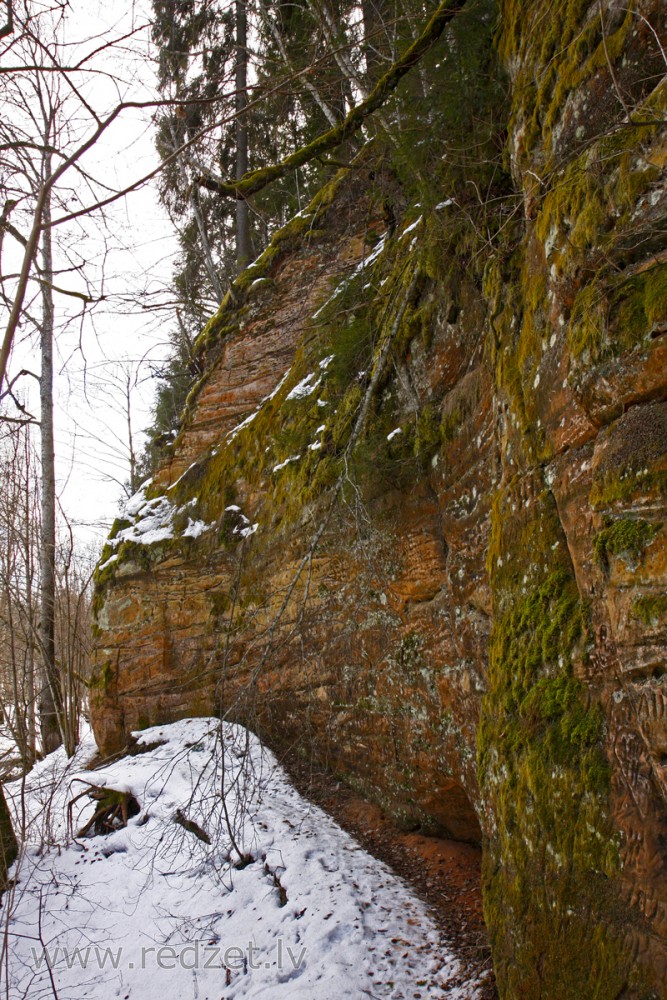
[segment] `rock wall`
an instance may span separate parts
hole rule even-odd
[[[635,4],[505,2],[471,4],[459,37],[454,28],[442,46],[466,54],[458,101],[468,109],[465,144],[452,142],[457,92],[441,50],[423,70],[432,84],[428,101],[417,102],[421,141],[369,143],[241,276],[199,340],[206,375],[191,393],[177,438],[160,472],[115,526],[97,571],[97,662],[91,690],[95,733],[108,752],[122,746],[130,730],[185,715],[223,711],[258,731],[275,747],[311,753],[406,824],[483,844],[485,909],[502,997],[662,997],[667,979],[667,509],[667,241],[665,44],[666,10],[659,0]]]

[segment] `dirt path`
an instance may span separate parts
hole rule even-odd
[[[472,845],[400,830],[385,816],[380,808],[367,802],[352,790],[326,772],[313,769],[312,763],[290,755],[281,761],[299,792],[325,810],[369,852],[384,862],[397,874],[406,880],[414,890],[430,907],[434,918],[450,948],[460,960],[467,978],[479,978],[483,984],[478,993],[480,1000],[497,1000],[487,933],[483,917],[481,891],[481,849]],[[423,995],[417,990],[414,997]]]

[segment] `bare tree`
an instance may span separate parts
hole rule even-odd
[[[12,192],[34,201],[39,207],[39,246],[35,248],[34,264],[38,277],[39,315],[28,314],[39,333],[41,368],[39,377],[40,399],[41,490],[40,598],[39,646],[41,655],[42,675],[39,705],[42,745],[45,752],[53,751],[63,741],[62,704],[59,673],[56,664],[55,629],[56,487],[53,408],[53,360],[55,323],[52,207],[54,192],[51,184],[54,156],[67,137],[67,123],[63,121],[66,103],[61,95],[62,77],[37,70],[24,76],[18,86],[10,84],[11,102],[15,117],[9,128],[30,135],[34,149],[21,149],[16,161],[5,163],[6,178],[12,181]],[[41,67],[45,46],[43,25],[39,21],[21,39],[19,46],[26,64]],[[10,234],[27,248],[28,243],[16,228]],[[60,17],[52,25],[57,31]]]
[[[247,35],[247,15],[246,0],[235,0],[236,28],[235,52],[236,64],[235,72],[236,78],[236,178],[240,181],[248,170],[248,132],[245,112],[247,104],[248,70]],[[251,261],[249,212],[247,201],[241,194],[237,194],[236,205],[236,246],[237,266],[240,271]]]
[[[87,701],[87,686],[90,674],[90,665],[92,634],[91,603],[91,581],[96,558],[94,553],[77,550],[71,526],[66,522],[61,533],[61,541],[57,549],[54,618],[54,647],[57,655],[60,699],[60,726],[67,755],[71,757],[74,753],[79,740],[80,720]]]
[[[62,715],[62,702],[55,650],[55,609],[56,491],[53,416],[53,357],[54,335],[53,264],[52,232],[50,228],[51,212],[51,196],[50,188],[44,203],[41,247],[42,265],[42,312],[40,330],[40,351],[41,359],[40,392],[41,486],[40,609],[40,643],[43,673],[43,680],[40,698],[40,720],[43,748],[47,753],[57,748],[63,740],[59,719]],[[43,158],[44,182],[48,182],[51,172],[51,154],[47,152]],[[49,113],[45,118],[46,146],[49,141],[53,116]]]
[[[146,356],[137,360],[123,359],[105,363],[101,371],[88,374],[86,391],[92,405],[100,411],[97,421],[97,429],[88,429],[88,435],[98,453],[105,457],[104,480],[120,486],[121,496],[128,497],[136,492],[140,484],[141,474],[137,440],[137,414],[135,410],[138,393],[143,383],[153,379],[152,365]],[[124,433],[119,429],[122,424]]]
[[[41,549],[39,460],[31,439],[31,427],[5,425],[0,442],[0,699],[3,729],[16,746],[21,770],[28,771],[37,757],[39,742],[37,736],[37,707],[42,695],[39,674],[41,638],[40,615],[40,595]],[[54,557],[53,654],[58,681],[59,707],[55,723],[70,756],[78,740],[79,720],[85,703],[90,653],[90,582],[95,556],[76,552],[71,528],[61,515],[60,542],[56,545]],[[2,763],[1,771],[13,770],[16,763],[10,751],[10,758]],[[48,753],[47,731],[41,725],[41,750]]]
[[[36,679],[38,612],[37,599],[39,571],[38,566],[39,532],[38,461],[30,439],[29,426],[6,426],[0,442],[0,693],[4,731],[10,736],[18,751],[22,769],[29,770],[36,756]]]

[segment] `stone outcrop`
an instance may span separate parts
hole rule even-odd
[[[94,730],[104,750],[118,749],[131,730],[186,715],[222,711],[257,730],[273,745],[311,753],[407,825],[483,844],[485,909],[502,997],[662,997],[667,976],[667,266],[666,117],[664,4],[504,2],[496,29],[473,56],[498,89],[474,94],[477,138],[461,163],[448,145],[450,84],[435,71],[429,106],[430,167],[375,140],[336,176],[239,279],[198,342],[205,375],[191,393],[177,439],[155,478],[115,527],[97,572],[97,666],[91,690]],[[480,37],[494,6],[481,4]]]

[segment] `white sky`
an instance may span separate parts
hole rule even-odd
[[[99,212],[83,225],[68,224],[57,231],[66,238],[56,260],[85,261],[88,276],[93,276],[96,295],[104,292],[106,299],[81,321],[72,322],[72,299],[56,296],[57,344],[55,354],[55,421],[57,476],[60,501],[81,542],[101,542],[119,506],[123,483],[130,476],[127,452],[127,417],[123,398],[125,373],[132,376],[132,420],[136,452],[142,445],[141,431],[149,424],[155,384],[148,363],[163,360],[167,352],[167,334],[173,317],[168,286],[177,244],[173,229],[158,201],[156,186],[151,182],[105,210],[107,226],[101,226]],[[150,109],[126,112],[85,157],[87,171],[112,187],[127,186],[158,165],[150,120]],[[142,30],[122,52],[116,48],[88,64],[97,71],[76,77],[76,82],[95,109],[105,113],[117,103],[119,93],[126,99],[149,100],[156,92],[147,29]],[[74,51],[81,52],[79,42],[108,30],[116,38],[136,24],[147,23],[148,0],[130,4],[125,0],[71,0],[66,33]],[[10,370],[40,368],[35,334],[18,338]],[[38,413],[38,395],[34,379],[23,379],[20,387],[33,412]],[[68,207],[72,210],[92,200],[82,184],[71,179],[68,184],[77,183]],[[5,240],[4,269],[19,263],[18,247]],[[78,138],[92,131],[92,120],[84,121],[77,101],[75,126]],[[69,288],[83,288],[75,273],[58,276],[54,282]],[[15,215],[11,220],[26,230],[29,220]],[[162,308],[152,313],[147,307],[161,303]],[[85,52],[96,46],[87,41]]]

